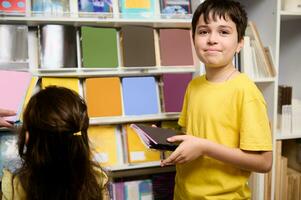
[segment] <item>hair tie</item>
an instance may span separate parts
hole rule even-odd
[[[81,134],[82,136],[81,131],[77,132],[72,134],[75,136],[81,136]]]

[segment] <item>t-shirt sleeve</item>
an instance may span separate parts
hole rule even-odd
[[[244,150],[259,151],[268,151],[272,150],[272,142],[271,131],[267,114],[267,110],[265,102],[263,98],[258,97],[248,100],[242,104],[242,109],[241,119],[240,138],[240,148]]]

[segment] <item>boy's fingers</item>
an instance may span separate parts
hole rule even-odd
[[[168,138],[167,139],[168,142],[181,142],[185,139],[185,135],[179,135],[175,136]]]
[[[16,112],[11,110],[3,109],[0,108],[0,116],[4,117],[5,116],[11,116],[16,115]]]

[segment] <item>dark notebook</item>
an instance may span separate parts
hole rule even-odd
[[[167,150],[172,151],[176,149],[178,145],[179,144],[167,142],[167,138],[180,134],[177,131],[169,129],[165,129],[156,127],[147,126],[139,124],[132,124],[131,127],[138,135],[145,145],[149,148],[157,149],[158,150]]]

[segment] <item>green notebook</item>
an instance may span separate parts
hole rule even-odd
[[[81,27],[82,49],[83,67],[88,68],[114,68],[118,66],[117,38],[117,33],[116,29],[112,28],[105,28],[85,27]]]

